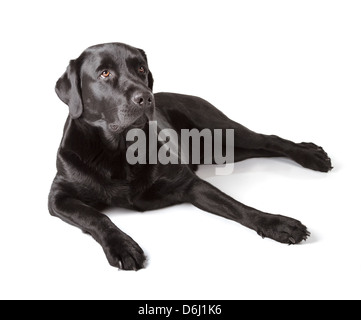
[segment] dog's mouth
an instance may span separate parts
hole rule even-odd
[[[108,127],[109,131],[115,134],[122,132],[125,129],[129,129],[138,128],[142,129],[147,122],[151,120],[151,119],[148,115],[144,113],[132,121],[128,119],[123,119],[123,121],[118,121],[108,124]]]
[[[110,130],[110,131],[115,133],[119,132],[121,128],[120,124],[112,123],[113,124],[109,124],[108,126]]]
[[[145,114],[144,114],[141,116],[135,121],[134,122],[131,126],[133,128],[142,128],[149,120],[148,116]]]

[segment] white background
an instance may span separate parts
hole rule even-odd
[[[129,1],[23,1],[1,2],[1,53],[1,155],[0,298],[5,299],[355,299],[361,298],[360,213],[360,167],[361,39],[361,6],[359,1]],[[311,141],[323,146],[332,158],[335,169],[329,175],[307,170],[286,159],[250,160],[237,164],[233,175],[222,177],[214,175],[214,168],[203,168],[199,175],[240,201],[264,211],[292,216],[307,225],[313,236],[302,245],[286,246],[260,237],[244,227],[187,205],[141,214],[118,209],[109,214],[113,221],[140,244],[149,257],[148,267],[138,272],[119,271],[109,266],[100,246],[90,237],[48,214],[47,197],[55,172],[56,155],[68,109],[54,93],[55,83],[64,71],[69,60],[78,56],[88,46],[105,42],[122,42],[145,49],[155,80],[154,91],[168,91],[198,95],[210,101],[230,117],[258,132],[278,135],[298,142]]]

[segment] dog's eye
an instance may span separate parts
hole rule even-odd
[[[144,74],[145,72],[145,67],[144,66],[140,66],[138,69],[138,72]]]
[[[104,78],[108,78],[110,75],[110,71],[109,70],[105,70],[101,73],[101,77]]]

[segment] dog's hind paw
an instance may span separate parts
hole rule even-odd
[[[328,155],[322,148],[313,143],[306,143],[305,142],[297,144],[297,149],[293,153],[292,159],[304,167],[314,170],[322,172],[327,172],[333,169],[330,157]]]

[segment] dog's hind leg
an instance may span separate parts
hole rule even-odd
[[[287,157],[307,168],[319,171],[326,172],[332,169],[331,161],[326,152],[320,147],[312,143],[296,143],[279,137],[274,135],[266,135],[257,133],[230,119],[210,103],[202,99],[197,97],[172,94],[161,94],[157,97],[160,104],[168,107],[161,108],[176,130],[180,132],[181,128],[195,128],[199,130],[208,129],[213,133],[215,129],[222,129],[223,141],[226,141],[226,129],[234,130],[234,141],[235,161],[239,161],[253,157]],[[208,163],[215,159],[206,159]]]

